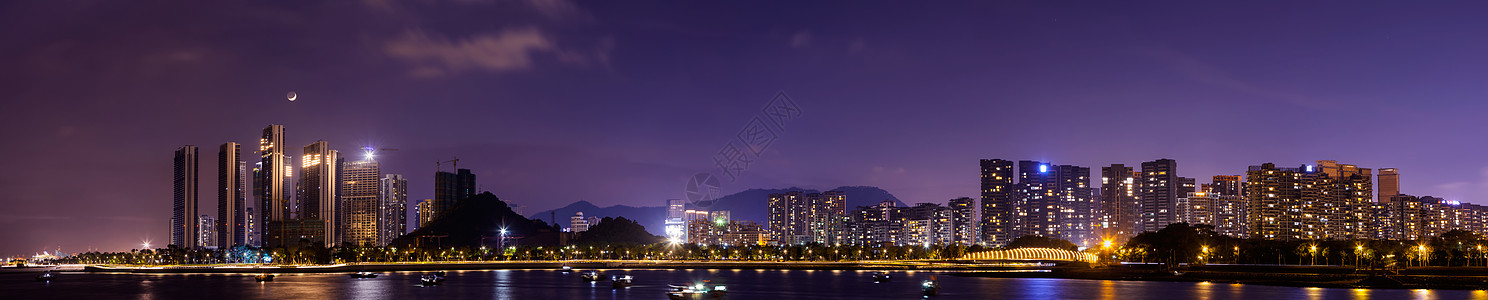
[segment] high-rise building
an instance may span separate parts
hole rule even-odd
[[[780,244],[787,245],[805,244],[810,240],[807,225],[810,212],[810,207],[803,192],[796,191],[784,193],[777,193],[768,195],[767,206],[768,206],[767,227],[772,237],[776,239]]]
[[[969,246],[977,243],[977,230],[979,227],[974,216],[975,200],[969,197],[963,197],[950,200],[948,204],[951,214],[951,220],[954,230],[952,242]]]
[[[1241,176],[1237,175],[1216,175],[1212,177],[1212,183],[1207,185],[1202,191],[1213,197],[1224,196],[1243,196],[1244,189],[1241,183]]]
[[[1395,195],[1400,194],[1399,185],[1398,170],[1395,168],[1383,168],[1379,170],[1378,179],[1378,185],[1379,187],[1376,202],[1388,202]]]
[[[1213,225],[1216,233],[1229,236],[1243,238],[1249,237],[1249,233],[1247,228],[1247,203],[1244,197],[1234,195],[1216,194],[1207,194],[1212,201],[1211,204],[1213,215]]]
[[[667,214],[664,223],[664,232],[670,242],[677,243],[687,243],[685,216],[685,202],[680,199],[666,199],[667,207]]]
[[[171,223],[172,229],[171,244],[186,248],[194,248],[199,246],[197,237],[199,223],[197,219],[198,191],[198,147],[191,145],[186,145],[176,150],[174,156],[174,192],[173,213]]]
[[[870,206],[860,206],[851,213],[849,225],[849,235],[846,239],[848,243],[862,245],[902,245],[905,237],[904,232],[905,207],[898,207],[893,200],[884,200],[878,204]]]
[[[348,242],[358,246],[365,245],[379,245],[379,218],[383,211],[379,201],[380,195],[379,191],[382,186],[380,167],[370,152],[366,154],[364,160],[344,163],[339,173],[340,179],[339,195],[340,199],[340,229],[342,233],[342,242]]]
[[[227,248],[245,244],[247,235],[246,229],[247,187],[246,163],[240,157],[240,144],[233,142],[228,142],[221,145],[219,150],[218,171],[218,203],[216,222],[213,226],[218,235],[216,239],[220,248]]]
[[[1247,172],[1245,185],[1247,197],[1249,218],[1247,223],[1252,237],[1268,239],[1316,239],[1321,237],[1321,223],[1317,218],[1305,215],[1303,210],[1310,210],[1303,198],[1303,174],[1312,173],[1312,167],[1294,168],[1279,168],[1270,162],[1259,166],[1251,166]]]
[[[1014,167],[1012,161],[997,159],[981,159],[980,164],[980,187],[981,199],[980,242],[986,245],[995,246],[1002,246],[1016,238],[1014,230],[1014,220],[1017,216],[1018,207],[1014,197]]]
[[[928,245],[947,244],[953,242],[952,212],[949,208],[933,203],[922,203],[902,210],[902,235],[899,240],[902,244],[928,246]]]
[[[1312,208],[1323,208],[1314,214],[1323,220],[1323,237],[1328,238],[1367,238],[1375,236],[1377,232],[1372,226],[1374,213],[1371,209],[1374,202],[1373,177],[1372,170],[1349,164],[1340,164],[1332,160],[1318,160],[1319,172],[1306,177],[1312,183],[1304,185],[1304,196],[1313,196],[1306,200],[1313,203]]]
[[[338,210],[338,168],[340,159],[338,151],[331,149],[326,141],[318,141],[304,147],[304,154],[301,158],[301,175],[299,187],[300,219],[313,224],[317,219],[323,229],[316,238],[321,239],[327,247],[338,245],[341,241]],[[309,228],[308,224],[300,228]]]
[[[429,213],[431,217],[430,219],[437,218],[447,213],[460,201],[475,195],[477,187],[476,184],[476,176],[468,169],[457,169],[454,173],[441,171],[437,171],[435,175],[435,197],[430,205],[430,210],[420,213]]]
[[[1204,192],[1191,192],[1177,200],[1177,217],[1180,222],[1192,224],[1206,224],[1211,225],[1215,224],[1215,213],[1213,205],[1214,199],[1208,194]]]
[[[1122,242],[1134,236],[1141,231],[1139,225],[1139,211],[1141,203],[1139,201],[1138,174],[1133,172],[1133,168],[1120,164],[1115,164],[1102,168],[1100,195],[1101,213],[1099,217],[1100,221],[1101,235],[1106,239],[1111,239],[1118,243]]]
[[[845,233],[843,225],[846,214],[846,196],[844,192],[838,191],[828,191],[821,193],[811,193],[806,196],[809,214],[807,218],[807,228],[810,242],[822,244],[833,244],[840,243],[839,237]]]
[[[846,194],[840,191],[830,191],[823,193],[804,193],[797,191],[772,194],[768,195],[768,229],[773,237],[781,244],[799,245],[812,243],[831,244],[843,243],[842,236],[849,233],[845,226],[846,212]]]
[[[259,201],[257,206],[259,226],[262,246],[268,248],[283,247],[293,242],[286,240],[286,235],[280,223],[291,219],[291,190],[289,186],[292,173],[285,152],[285,128],[281,125],[270,125],[263,129],[258,150],[260,158],[254,169],[254,191]]]
[[[1067,165],[1053,165],[1048,163],[1035,161],[1019,161],[1018,182],[1016,186],[1017,207],[1013,233],[1018,236],[1031,235],[1065,239],[1078,245],[1087,246],[1091,245],[1093,235],[1091,231],[1091,189],[1089,185],[1090,168]]]
[[[1175,213],[1177,209],[1176,202],[1184,183],[1177,174],[1177,165],[1175,160],[1169,159],[1160,159],[1141,163],[1140,186],[1141,190],[1140,201],[1140,230],[1145,231],[1158,231],[1172,223],[1178,222]]]
[[[198,232],[194,233],[193,238],[196,238],[198,247],[209,248],[219,248],[218,239],[218,234],[216,229],[217,219],[210,215],[200,215],[198,219]]]
[[[378,245],[388,245],[396,238],[406,233],[407,219],[407,180],[401,174],[388,174],[380,180],[379,196],[380,212],[378,234]]]
[[[434,220],[437,216],[433,210],[433,199],[424,199],[417,204],[415,214],[417,215],[419,223],[419,227],[425,226]]]

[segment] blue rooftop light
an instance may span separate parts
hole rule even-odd
[[[1040,173],[1044,173],[1048,172],[1048,165],[1044,165],[1043,164],[1039,165],[1039,171]]]
[[[1306,165],[1305,167],[1305,171],[1309,173],[1314,172],[1314,169],[1312,165]]]

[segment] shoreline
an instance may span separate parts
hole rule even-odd
[[[1061,268],[1039,273],[985,273],[963,272],[950,275],[968,277],[999,278],[1038,278],[1096,280],[1186,282],[1216,284],[1249,284],[1292,287],[1349,289],[1427,289],[1450,290],[1488,290],[1488,268],[1434,268],[1407,270],[1401,274],[1377,275],[1354,273],[1351,268],[1328,267],[1266,266],[1202,267],[1179,271],[1182,275],[1147,268],[1123,266],[1109,266],[1100,268]]]
[[[762,269],[785,270],[853,270],[920,271],[990,271],[1047,270],[1047,268],[1034,268],[1021,264],[998,265],[902,261],[846,262],[782,262],[760,261],[539,261],[504,262],[471,261],[466,262],[367,263],[326,265],[189,265],[167,266],[134,266],[88,265],[72,271],[153,274],[200,273],[231,273],[248,274],[271,273],[346,273],[362,271],[390,272],[403,271],[482,270],[514,269],[519,270],[557,270],[566,264],[576,270],[583,269]]]

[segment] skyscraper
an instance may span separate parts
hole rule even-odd
[[[1176,161],[1169,159],[1160,159],[1155,161],[1145,162],[1141,165],[1142,171],[1140,175],[1141,191],[1140,230],[1145,231],[1158,231],[1172,223],[1178,222],[1175,215],[1177,210],[1176,203],[1183,182],[1177,174],[1177,166]]]
[[[950,200],[948,204],[951,214],[951,220],[954,231],[952,241],[963,245],[971,245],[977,243],[977,236],[976,232],[978,228],[977,223],[974,217],[975,200],[968,197],[963,197]]]
[[[1014,167],[1012,161],[997,159],[981,159],[980,164],[981,222],[980,242],[987,245],[994,246],[1005,245],[1018,236],[1014,236],[1014,220],[1018,208],[1014,198]]]
[[[664,223],[664,232],[670,242],[679,243],[683,243],[687,242],[686,237],[685,208],[685,203],[680,199],[670,199],[666,201],[667,205],[667,214]],[[588,223],[591,226],[596,224]]]
[[[1312,239],[1317,238],[1316,232],[1320,229],[1317,219],[1303,216],[1304,204],[1301,186],[1303,174],[1308,173],[1300,168],[1277,168],[1273,163],[1266,163],[1259,166],[1251,166],[1247,172],[1245,185],[1248,205],[1248,228],[1251,237],[1270,239]]]
[[[401,174],[387,174],[381,181],[379,201],[381,207],[380,211],[378,245],[388,245],[396,238],[406,233],[407,220],[406,216],[407,204],[407,180]]]
[[[318,223],[323,229],[310,240],[321,239],[327,247],[338,245],[341,241],[338,220],[338,201],[337,180],[339,153],[335,150],[331,150],[327,142],[323,141],[318,141],[304,147],[304,154],[301,158],[301,175],[299,187],[300,219],[307,221],[307,225],[311,223]]]
[[[171,244],[186,248],[194,248],[198,246],[197,240],[198,228],[197,209],[198,201],[198,147],[191,145],[186,145],[176,150],[174,156],[174,194],[173,211],[171,223],[172,232],[171,239]]]
[[[285,154],[284,134],[285,128],[281,125],[270,125],[263,130],[258,151],[260,159],[256,165],[254,177],[254,190],[258,197],[259,201],[257,206],[261,238],[260,242],[263,247],[281,247],[286,245],[284,228],[279,223],[289,220],[291,212],[289,190],[286,185],[290,179],[290,172]]]
[[[1137,182],[1138,175],[1133,172],[1133,168],[1120,164],[1114,164],[1102,169],[1102,185],[1100,189],[1101,205],[1100,223],[1102,228],[1101,233],[1105,238],[1120,242],[1134,236],[1141,231],[1139,225],[1139,209],[1141,204],[1139,200],[1139,190]]]
[[[455,173],[436,171],[435,182],[435,197],[430,205],[430,220],[437,218],[446,213],[455,206],[458,201],[474,196],[476,191],[476,177],[469,169],[457,169]]]
[[[1391,200],[1394,195],[1400,195],[1399,184],[1399,176],[1397,168],[1383,168],[1379,170],[1378,179],[1378,193],[1376,201],[1379,202],[1387,202]]]
[[[1017,207],[1013,232],[1015,236],[1036,235],[1069,240],[1077,245],[1089,246],[1093,239],[1090,231],[1091,221],[1091,189],[1089,185],[1090,168],[1068,165],[1056,165],[1035,161],[1018,161],[1018,175],[1019,181],[1016,185]]]
[[[807,242],[808,238],[806,222],[809,214],[809,207],[803,193],[798,191],[793,191],[785,193],[777,193],[768,195],[767,203],[768,209],[767,224],[771,237],[776,239],[781,244],[786,245],[803,244]]]
[[[843,225],[846,214],[846,196],[844,192],[838,191],[829,191],[821,193],[810,193],[806,195],[806,201],[808,212],[806,223],[809,242],[824,244],[840,243],[839,237],[845,234]]]
[[[220,146],[218,164],[218,204],[215,230],[219,236],[215,239],[219,248],[227,248],[245,244],[247,219],[244,213],[247,207],[246,164],[240,157],[240,144],[233,142],[228,142]]]
[[[364,160],[345,163],[339,173],[340,179],[340,196],[341,214],[340,224],[343,242],[349,242],[355,245],[379,245],[379,216],[382,211],[379,199],[380,195],[379,191],[382,186],[380,167],[369,152]]]

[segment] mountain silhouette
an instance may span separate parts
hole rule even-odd
[[[558,225],[565,228],[569,227],[569,220],[576,212],[583,212],[586,217],[624,217],[635,221],[646,228],[648,232],[658,235],[664,235],[664,225],[666,214],[665,199],[656,200],[656,206],[645,206],[639,207],[620,205],[605,207],[598,207],[587,201],[579,201],[558,209],[538,212],[530,215],[531,218],[546,221],[556,217]],[[750,189],[721,197],[709,207],[697,207],[688,202],[687,209],[715,210],[728,210],[733,220],[750,220],[764,225],[767,221],[768,194],[796,191],[807,193],[819,193],[819,190],[793,187],[777,189]],[[849,211],[859,206],[870,206],[887,199],[892,200],[901,207],[906,204],[887,191],[877,187],[867,186],[843,186],[831,190],[845,192]]]

